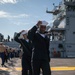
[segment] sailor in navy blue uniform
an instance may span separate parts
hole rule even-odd
[[[29,35],[29,39],[32,40],[34,47],[34,52],[32,56],[33,56],[32,60],[33,58],[32,62],[33,70],[33,75],[40,75],[40,69],[42,69],[42,71],[43,75],[51,75],[50,64],[49,65],[50,60],[50,56],[49,53],[50,55],[49,50],[49,43],[50,39],[49,38],[46,34],[47,34],[46,27],[47,24],[49,24],[45,21],[38,21],[38,22],[33,28],[29,30],[28,35]]]
[[[27,33],[29,32],[22,30],[24,31],[22,31],[15,36],[14,40],[19,43],[20,43],[23,50],[22,61],[22,75],[32,75],[31,62],[32,48],[32,43],[27,37]]]

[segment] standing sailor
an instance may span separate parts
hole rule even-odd
[[[5,44],[4,46],[2,42],[0,42],[0,52],[1,56],[2,64],[1,63],[2,67],[3,67],[5,63],[5,52],[6,48],[5,50]]]
[[[49,43],[50,39],[49,38],[46,34],[47,34],[46,29],[46,25],[49,24],[45,21],[38,21],[38,22],[28,33],[30,41],[31,40],[32,40],[34,47],[33,62],[32,60],[33,64],[33,75],[40,75],[40,67],[42,70],[43,75],[51,75],[50,65],[49,64],[50,60],[49,53]]]
[[[31,62],[31,58],[32,50],[32,46],[31,42],[27,37],[27,33],[28,35],[27,31],[23,31],[25,30],[22,31],[16,35],[14,39],[16,39],[14,40],[21,44],[22,49],[23,49],[22,62],[22,75],[32,75]]]

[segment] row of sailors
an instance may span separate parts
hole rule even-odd
[[[15,58],[16,52],[15,53],[16,49],[17,48],[11,48],[8,46],[3,45],[2,41],[1,43],[0,41],[0,55],[2,62],[1,66],[2,64],[2,68],[5,64],[5,61],[7,63],[9,59],[10,61],[10,57],[12,59],[14,56]]]

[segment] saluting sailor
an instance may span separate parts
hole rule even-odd
[[[50,64],[49,65],[50,60],[49,53],[49,43],[50,39],[49,38],[46,34],[47,33],[46,28],[46,27],[48,24],[48,22],[44,21],[38,21],[38,22],[30,31],[29,29],[28,36],[29,34],[28,38],[31,40],[32,40],[34,47],[33,59],[32,57],[33,61],[32,60],[33,71],[33,75],[40,75],[40,67],[42,70],[43,75],[51,75]]]
[[[31,59],[32,49],[32,42],[26,37],[28,36],[28,32],[25,30],[22,31],[16,35],[14,39],[15,39],[16,42],[20,43],[23,50],[22,61],[22,75],[32,75],[31,63]]]

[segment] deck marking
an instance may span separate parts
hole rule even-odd
[[[58,67],[51,67],[51,71],[75,71],[75,65],[74,67],[72,66],[73,67],[69,66],[71,67],[67,66],[60,66]],[[10,68],[0,67],[0,71],[21,71],[23,69],[20,67],[14,67]]]

